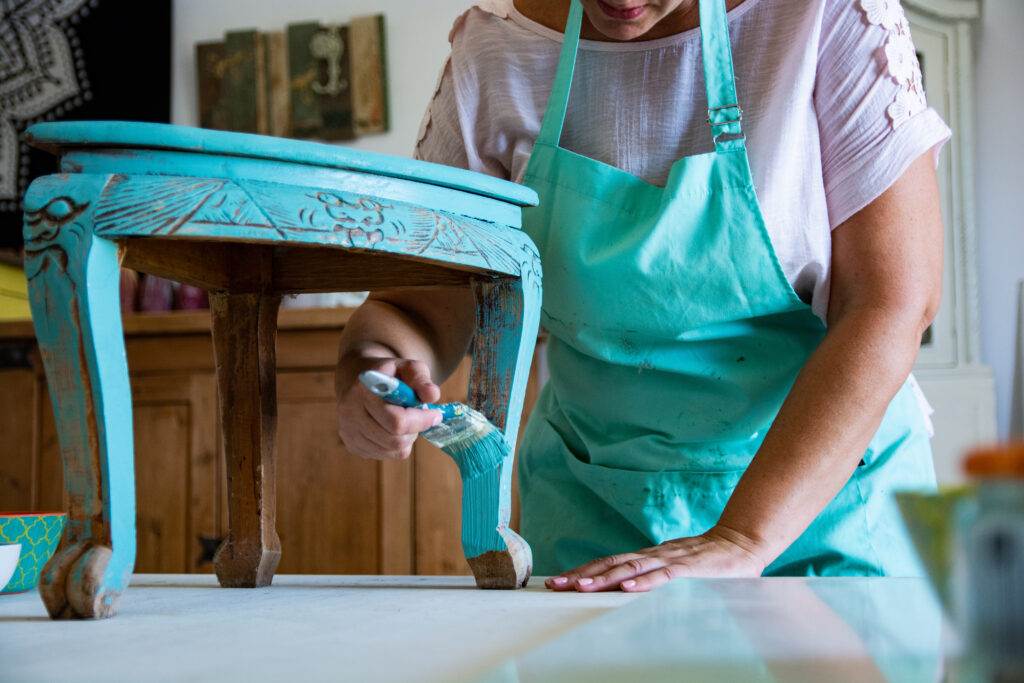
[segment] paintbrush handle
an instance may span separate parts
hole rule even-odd
[[[428,404],[419,400],[412,388],[397,378],[378,371],[368,370],[359,375],[360,381],[373,393],[389,403],[399,406],[426,409],[433,409],[441,411],[445,421],[464,412],[464,406],[458,403],[436,404]]]

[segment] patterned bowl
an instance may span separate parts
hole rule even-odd
[[[66,520],[66,514],[62,512],[12,512],[0,514],[0,544],[21,544],[20,558],[12,577],[0,593],[15,593],[31,590],[36,586],[41,570],[58,545]]]

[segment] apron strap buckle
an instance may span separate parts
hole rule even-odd
[[[708,108],[707,122],[711,127],[713,139],[717,149],[725,150],[725,147],[719,149],[719,143],[736,139],[745,140],[740,124],[744,115],[741,108],[738,104],[732,104]]]
[[[714,107],[708,109],[707,121],[713,128],[741,122],[743,113],[741,107],[737,104],[733,104]],[[717,118],[716,112],[722,112],[722,115],[729,116],[723,110],[729,109],[736,109],[736,118],[720,121],[713,120],[713,116]]]

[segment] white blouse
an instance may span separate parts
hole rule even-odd
[[[746,0],[728,14],[739,101],[755,185],[769,235],[782,266],[794,289],[824,321],[828,307],[831,231],[885,191],[917,157],[930,150],[936,156],[951,132],[935,111],[926,105],[918,64],[903,11],[896,0]],[[520,15],[510,0],[483,0],[456,19],[450,38],[452,48],[423,121],[415,157],[522,182],[553,82],[562,35]],[[561,146],[662,185],[676,159],[713,150],[706,112],[699,29],[645,42],[621,43],[581,40]]]

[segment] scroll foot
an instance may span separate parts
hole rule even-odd
[[[478,587],[484,589],[517,589],[525,586],[532,572],[532,552],[530,547],[522,537],[507,527],[497,529],[507,545],[506,551],[489,551],[467,560],[472,570]]]
[[[87,541],[74,545],[52,558],[44,568],[40,579],[39,592],[52,619],[95,619],[113,617],[117,612],[120,599],[127,584],[127,577],[108,577],[113,552],[110,547]]]

